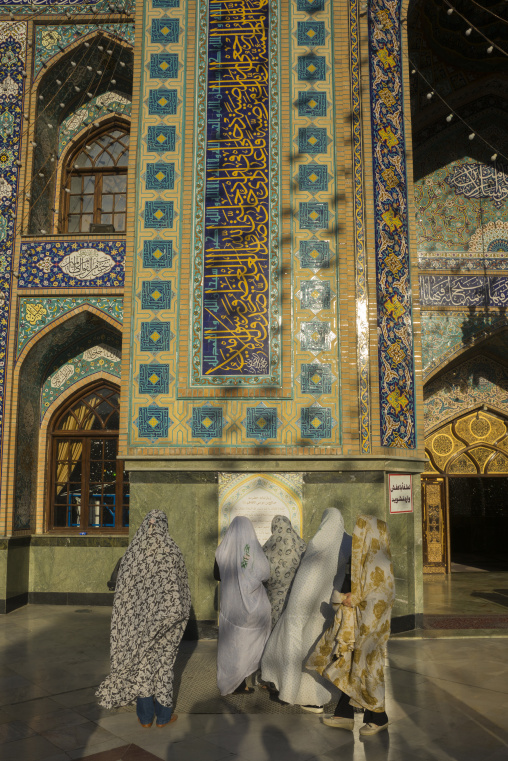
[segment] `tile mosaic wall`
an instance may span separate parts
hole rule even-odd
[[[477,340],[508,324],[508,319],[503,313],[494,311],[489,313],[476,313],[469,311],[430,311],[422,310],[421,317],[422,343],[422,361],[424,378],[467,346],[471,345]]]
[[[425,388],[424,394],[425,424],[426,431],[430,431],[439,425],[480,405],[488,405],[508,415],[508,370],[496,362],[480,354],[472,359],[439,376],[437,380],[431,381]]]
[[[10,22],[0,23],[0,455],[3,450],[4,396],[8,333],[10,317],[9,303],[12,285],[12,265],[15,230],[19,169],[18,164],[21,154],[24,81],[23,74],[25,68],[27,27],[24,22]]]
[[[76,345],[55,360],[49,370],[41,391],[41,422],[49,407],[58,397],[71,386],[84,378],[99,372],[103,372],[120,379],[121,373],[121,345],[119,339],[112,334],[105,332],[99,334],[95,333],[80,343],[80,348],[76,352]]]
[[[73,25],[36,25],[35,30],[34,63],[34,78],[51,59],[71,44],[84,38],[87,34],[96,32],[99,28],[116,38],[134,45],[134,25],[127,23],[113,23],[109,24],[80,24],[79,28]]]
[[[29,341],[38,333],[50,324],[64,315],[72,312],[82,305],[88,304],[117,321],[120,325],[123,321],[123,297],[82,296],[84,297],[20,297],[19,302],[17,353],[17,357]]]
[[[78,288],[103,287],[122,287],[124,283],[125,265],[125,241],[62,241],[32,241],[21,245],[18,286],[25,288],[69,287]]]
[[[405,143],[400,12],[402,1],[374,0],[369,5],[369,54],[370,70],[374,184],[374,200],[379,344],[378,354],[380,387],[381,445],[411,448],[416,446],[415,393],[411,290],[409,252],[408,210]]]
[[[487,307],[506,307],[508,303],[508,276],[456,275],[444,275],[420,275],[420,299],[422,306]]]
[[[117,114],[124,115],[130,119],[132,104],[125,96],[113,91],[108,91],[89,100],[89,102],[79,108],[73,113],[61,122],[59,126],[58,141],[58,155],[60,156],[66,147],[81,130],[88,126],[94,121],[113,111]]]
[[[335,137],[333,18],[332,2],[294,3],[282,22],[276,2],[251,8],[261,18],[253,31],[235,4],[228,6],[230,28],[251,39],[252,49],[242,46],[242,56],[253,56],[258,61],[259,99],[255,104],[246,91],[239,106],[227,111],[228,99],[243,91],[234,58],[230,62],[228,43],[214,32],[216,22],[225,23],[225,9],[217,3],[201,1],[198,7],[196,124],[193,220],[191,305],[194,329],[188,344],[188,358],[178,323],[181,289],[189,287],[182,277],[182,203],[189,205],[190,186],[182,193],[183,160],[190,134],[185,94],[187,46],[194,43],[194,31],[188,31],[193,8],[177,2],[163,8],[153,1],[145,5],[140,153],[138,157],[141,179],[137,200],[138,223],[133,322],[131,328],[132,356],[129,446],[182,454],[200,446],[219,446],[233,452],[246,447],[295,453],[310,445],[338,448],[340,440],[340,398],[339,394],[337,244]],[[278,217],[285,214],[290,220],[293,261],[293,294],[295,368],[293,385],[281,385],[279,277],[281,249]],[[279,109],[284,102],[289,116],[284,128],[290,130],[291,159],[284,155],[288,185],[280,189]],[[260,143],[255,149],[243,142],[236,167],[227,165],[229,141],[249,138],[246,119],[254,120]],[[221,82],[238,81],[238,92],[218,99],[215,74],[221,52]],[[281,22],[290,28],[290,49],[281,49],[278,35]],[[175,91],[170,114],[160,100],[169,100],[166,90]],[[245,383],[257,391],[255,402],[241,390]],[[290,90],[279,88],[281,74],[289,78]],[[232,385],[240,386],[238,399],[227,393]],[[289,199],[291,211],[280,202],[280,191]],[[160,70],[171,71],[171,78],[165,81]],[[251,204],[264,219],[255,219]],[[270,144],[261,140],[269,129]],[[187,376],[181,371],[186,362],[190,370]],[[240,350],[239,338],[250,345]],[[289,311],[285,331],[291,326]],[[222,319],[224,336],[218,326]]]
[[[17,14],[41,14],[54,15],[63,13],[80,14],[104,12],[110,13],[111,0],[3,0],[2,4],[9,12],[13,12]],[[128,10],[133,11],[135,7],[135,0],[123,0],[115,3],[117,8],[124,8]]]

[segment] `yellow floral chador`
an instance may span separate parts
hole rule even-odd
[[[386,646],[390,631],[390,619],[395,593],[389,534],[386,523],[371,516],[360,515],[357,520],[352,539],[351,582],[351,609],[341,603],[345,595],[335,592],[332,602],[339,604],[333,623],[321,638],[307,662],[307,668],[317,671],[350,697],[351,705],[376,712],[384,711],[385,698],[384,669]]]

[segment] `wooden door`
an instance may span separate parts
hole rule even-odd
[[[422,477],[423,553],[423,573],[446,573],[448,569],[448,549],[446,501],[446,484],[444,478],[430,477]]]

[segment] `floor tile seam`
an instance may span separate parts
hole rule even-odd
[[[420,676],[427,680],[430,680],[440,682],[447,682],[453,684],[459,684],[463,686],[472,688],[481,689],[487,692],[490,692],[502,695],[506,695],[508,691],[506,692],[489,688],[484,688],[478,685],[458,681],[453,679],[449,679],[445,677],[434,676],[422,673],[418,671],[412,671],[408,669],[397,667],[396,670],[409,674],[412,674]]]

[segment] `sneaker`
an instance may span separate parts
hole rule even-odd
[[[332,727],[353,731],[354,729],[354,718],[352,719],[345,718],[331,715],[333,716],[325,717],[323,719],[323,724]]]
[[[317,714],[320,714],[324,712],[324,710],[323,706],[304,705],[300,705],[301,708],[305,711]]]
[[[365,724],[360,728],[359,732],[360,736],[369,736],[374,735],[388,728],[388,722],[383,725],[377,725],[370,723]]]

